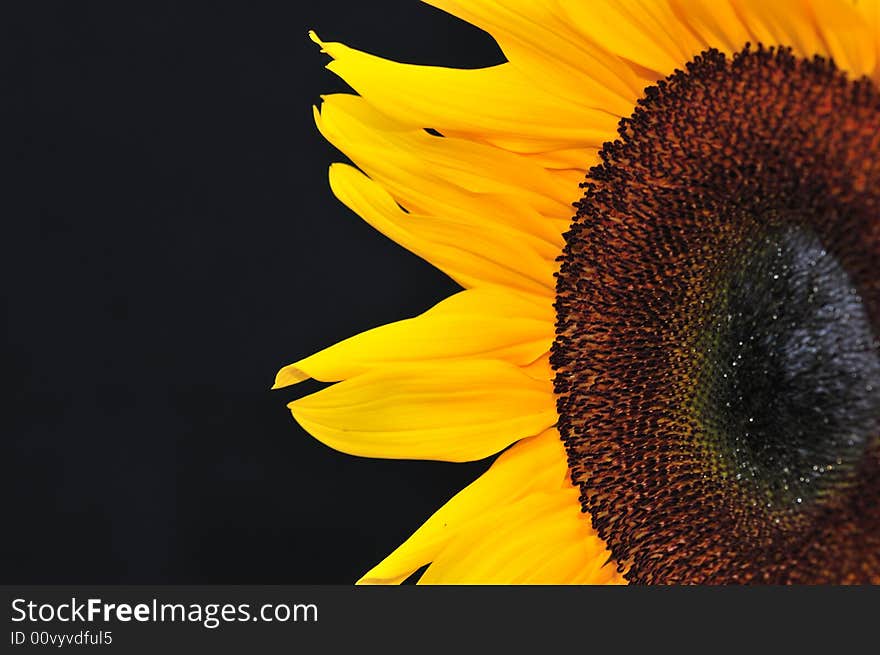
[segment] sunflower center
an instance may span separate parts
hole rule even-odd
[[[732,478],[754,498],[784,511],[787,505],[814,501],[850,480],[870,437],[877,433],[880,414],[880,361],[869,318],[860,297],[842,265],[821,244],[817,236],[797,227],[788,227],[747,246],[719,287],[707,324],[702,352],[694,357],[698,369],[692,394],[695,419],[719,460],[719,473]]]
[[[797,60],[787,49],[747,48],[730,59],[713,49],[647,91],[632,116],[621,121],[618,140],[603,147],[601,164],[590,170],[566,242],[557,284],[557,336],[552,353],[561,434],[568,453],[572,480],[580,487],[582,504],[628,579],[635,582],[880,582],[880,325],[880,94],[868,79],[851,81],[828,60]]]

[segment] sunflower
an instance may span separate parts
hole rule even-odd
[[[311,36],[333,60],[328,66],[357,92],[326,96],[314,116],[321,133],[356,165],[333,164],[328,177],[335,196],[375,228],[448,274],[464,289],[419,316],[367,331],[279,370],[276,388],[311,378],[336,383],[290,404],[293,416],[309,433],[336,450],[367,457],[471,461],[499,454],[488,471],[442,506],[413,535],[361,579],[362,583],[400,583],[425,566],[421,583],[880,583],[880,202],[880,2],[839,0],[429,0],[432,4],[485,30],[495,38],[507,58],[503,65],[465,70],[397,63]]]

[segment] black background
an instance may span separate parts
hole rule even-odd
[[[449,279],[366,226],[331,196],[326,178],[327,165],[342,156],[319,137],[310,113],[320,94],[347,88],[323,67],[328,58],[306,37],[307,30],[398,60],[466,67],[499,63],[503,56],[486,33],[418,2],[331,2],[304,3],[21,3],[20,14],[7,19],[14,54],[6,61],[15,171],[3,186],[16,201],[3,219],[3,404],[0,420],[5,452],[2,583],[350,583],[391,550],[443,502],[487,466],[361,459],[337,453],[306,435],[292,420],[285,403],[321,385],[269,392],[279,367],[360,330],[419,313],[458,288]]]

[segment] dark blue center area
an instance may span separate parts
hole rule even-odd
[[[880,412],[880,362],[878,343],[860,295],[836,257],[812,233],[802,228],[784,227],[754,241],[731,265],[709,320],[706,345],[695,401],[699,421],[714,451],[720,455],[723,470],[742,487],[756,493],[756,501],[770,505],[801,506],[850,481],[867,445],[877,437]]]

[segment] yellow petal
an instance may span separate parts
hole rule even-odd
[[[633,70],[616,56],[586,39],[573,28],[568,17],[556,4],[531,0],[424,0],[430,4],[442,9],[485,30],[494,37],[512,65],[538,88],[588,107],[603,108],[617,116],[629,115],[636,100],[645,84]]]
[[[832,57],[840,68],[847,71],[854,77],[865,75],[870,76],[874,74],[877,61],[877,36],[870,21],[860,11],[859,7],[878,6],[874,0],[856,3],[844,2],[831,2],[827,0],[812,0],[810,4],[815,24],[828,55]]]
[[[320,111],[314,115],[320,132],[373,179],[381,183],[407,210],[435,214],[439,208],[480,213],[491,221],[505,221],[508,217],[498,211],[494,197],[510,197],[540,213],[566,220],[571,218],[571,203],[579,196],[578,189],[556,180],[534,162],[505,150],[459,138],[440,138],[398,122],[375,110],[362,98],[348,94],[335,94],[324,97]],[[488,196],[489,204],[479,202],[479,196]]]
[[[497,227],[489,231],[484,227],[449,219],[406,213],[381,186],[350,166],[338,163],[330,168],[330,183],[334,193],[340,200],[375,228],[404,247],[428,261],[466,288],[488,285],[508,287],[530,294],[552,298],[555,290],[554,274],[557,267],[555,262],[536,253],[537,247],[520,234]]]
[[[680,20],[669,3],[664,0],[632,0],[625,2],[565,0],[560,5],[574,27],[588,40],[647,71],[651,71],[648,82],[665,77],[706,48]]]
[[[543,380],[553,380],[555,375],[549,361],[550,355],[549,351],[543,354],[527,366],[523,367],[523,370],[532,377]]]
[[[618,573],[615,563],[609,560],[609,554],[602,543],[594,533],[586,537],[586,546],[579,538],[567,539],[570,543],[566,546],[561,543],[553,552],[545,553],[543,561],[533,562],[528,569],[510,577],[516,584],[551,584],[563,582],[570,584],[619,585],[626,584],[625,579]],[[591,548],[591,554],[585,556],[586,548]],[[582,515],[581,520],[585,521],[589,518]],[[572,521],[569,516],[562,519]]]
[[[688,25],[698,38],[703,48],[714,47],[728,54],[742,50],[745,44],[754,38],[742,22],[737,12],[728,0],[709,1],[703,0],[672,0],[672,7],[682,22]]]
[[[358,51],[339,43],[324,43],[312,33],[312,37],[333,60],[327,67],[341,77],[376,109],[405,125],[420,128],[433,128],[443,133],[488,142],[522,152],[533,152],[584,147],[599,147],[614,134],[618,118],[602,108],[589,108],[536,90],[534,85],[509,64],[468,70],[397,63]]]
[[[577,183],[583,181],[586,171],[600,162],[598,154],[599,148],[588,148],[556,150],[528,154],[529,159],[547,169],[569,169],[577,172]],[[606,141],[614,140],[614,135],[609,135]]]
[[[501,288],[485,287],[461,292],[450,297],[418,317],[378,327],[338,343],[282,369],[277,376],[275,388],[299,382],[310,377],[324,381],[338,381],[390,363],[464,358],[501,359],[517,365],[530,364],[547,352],[554,337],[553,309],[549,300],[542,302]]]
[[[538,436],[522,440],[500,455],[486,473],[456,495],[435,513],[405,542],[360,580],[360,584],[396,584],[406,579],[415,571],[435,558],[447,544],[455,540],[463,528],[498,509],[527,495],[538,492],[549,493],[569,487],[565,452],[558,433],[555,429],[550,429]]]
[[[497,360],[453,360],[446,362],[390,365],[349,379],[293,402],[289,406],[294,417],[303,428],[325,444],[346,453],[368,457],[454,461],[477,460],[493,454],[519,439],[539,433],[557,422],[551,383],[530,378],[519,367]]]
[[[870,40],[874,47],[875,59],[871,71],[866,73],[873,78],[876,83],[880,83],[880,0],[862,0],[856,4],[856,8],[862,17],[864,23],[869,34]]]
[[[588,518],[582,514],[575,489],[570,489],[565,493],[533,493],[490,513],[485,514],[464,529],[434,560],[419,580],[419,584],[602,584],[616,577],[615,564],[608,564],[609,554],[605,545],[590,527]]]
[[[751,34],[753,44],[760,43],[766,46],[784,45],[792,47],[796,55],[804,57],[811,57],[816,54],[825,56],[829,55],[811,15],[806,0],[775,0],[771,2],[764,0],[735,0],[734,5],[744,24]]]

